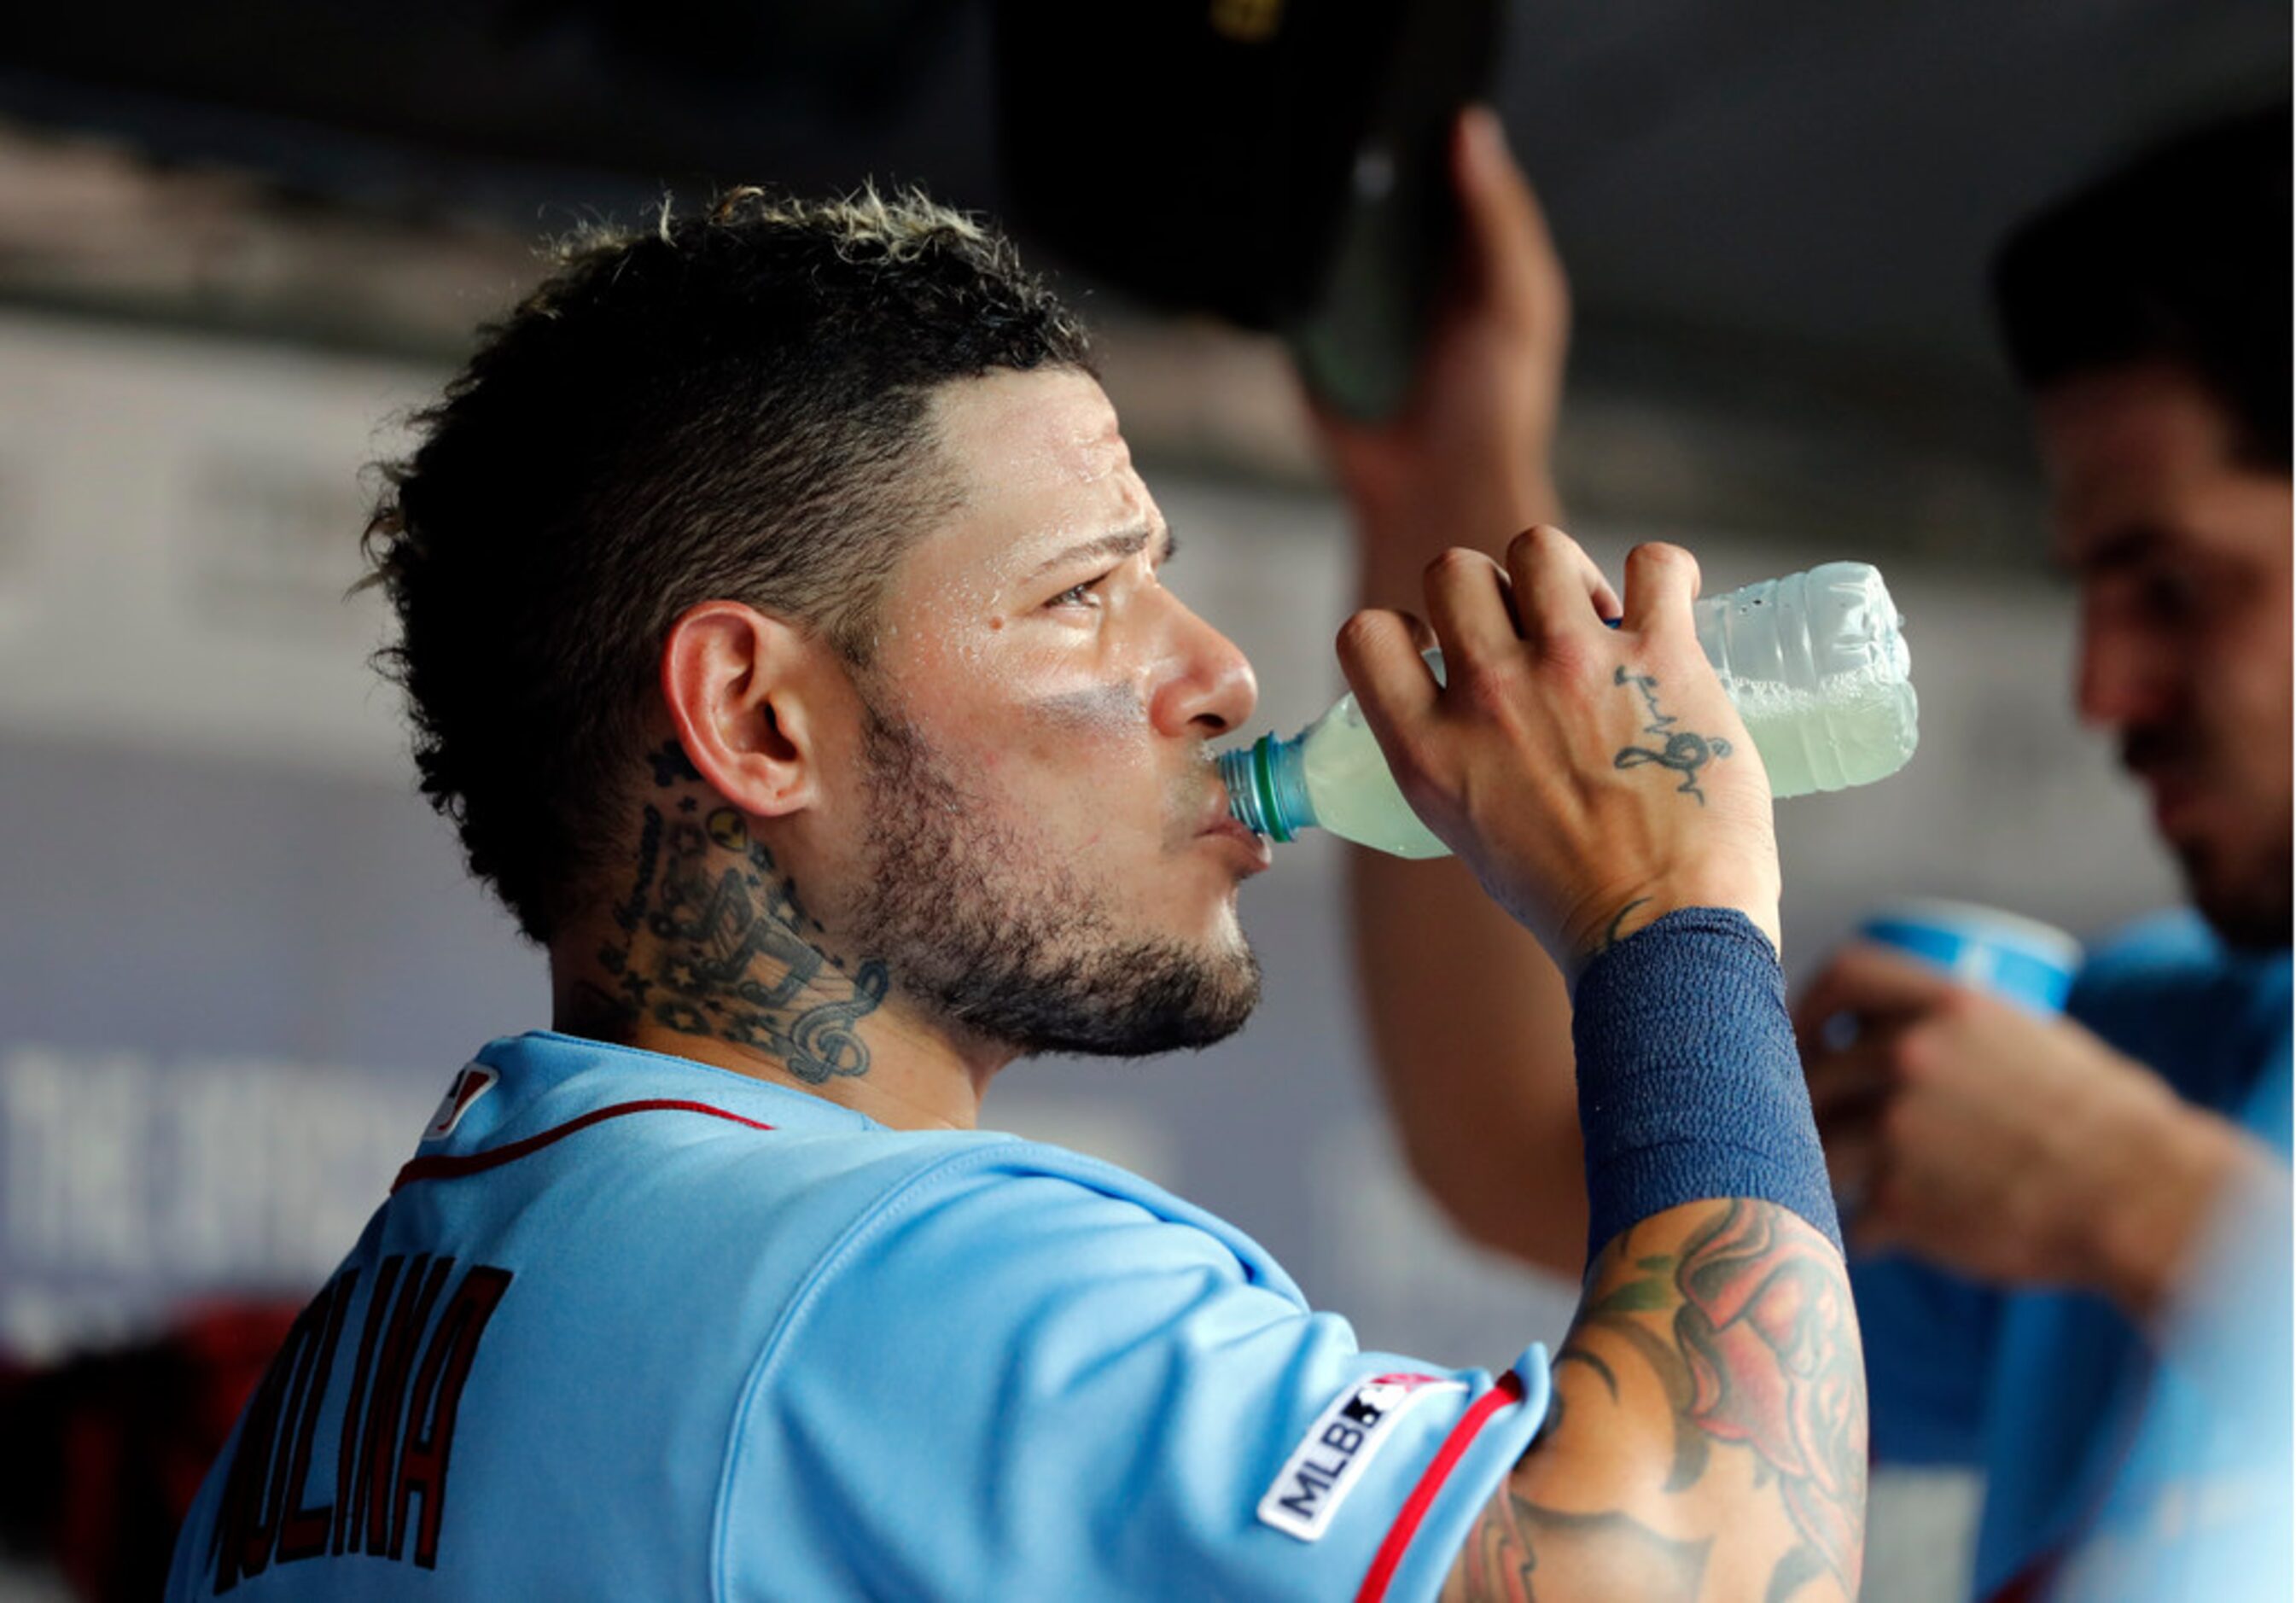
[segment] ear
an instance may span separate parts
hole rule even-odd
[[[818,686],[820,643],[809,631],[740,603],[716,599],[695,605],[676,620],[666,639],[660,666],[662,696],[681,744],[704,780],[740,810],[755,817],[781,817],[798,811],[818,800],[821,778],[813,719],[821,713],[807,688]]]

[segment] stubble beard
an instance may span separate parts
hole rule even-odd
[[[2201,843],[2176,848],[2190,898],[2211,927],[2228,945],[2250,950],[2273,950],[2289,946],[2292,933],[2291,854],[2284,841],[2277,849],[2261,851],[2253,863],[2226,862],[2227,854]]]
[[[1173,939],[1128,938],[1114,928],[1106,908],[1070,868],[1001,825],[964,783],[956,768],[914,728],[870,708],[864,745],[876,842],[870,883],[853,917],[857,949],[887,961],[895,985],[937,1017],[1024,1056],[1054,1053],[1128,1057],[1211,1045],[1240,1030],[1259,999],[1259,966],[1239,933],[1231,947],[1201,947]]]
[[[2292,861],[2290,820],[2284,799],[2276,823],[2251,839],[2217,835],[2163,842],[2177,859],[2188,899],[2221,939],[2238,949],[2268,950],[2288,946],[2292,932]],[[2169,767],[2191,782],[2194,775],[2218,790],[2237,794],[2236,775],[2229,781],[2209,736],[2194,728],[2154,727],[2136,730],[2123,738],[2120,756],[2123,769],[2141,779],[2155,768]]]

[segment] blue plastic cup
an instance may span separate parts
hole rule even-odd
[[[1959,982],[2000,995],[2043,1014],[2061,1012],[2084,957],[2081,943],[2064,931],[2028,917],[1984,906],[1936,900],[1911,900],[1888,905],[1870,915],[1858,929],[1862,938],[1898,949],[1946,971]]]

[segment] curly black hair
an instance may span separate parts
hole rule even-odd
[[[2027,222],[2005,243],[1993,267],[1994,298],[2012,363],[2023,384],[2037,390],[2079,373],[2150,360],[2169,360],[2187,367],[2231,414],[2243,459],[2285,474],[2291,467],[2291,111],[2285,102],[2197,129],[2152,150]]]
[[[370,578],[386,590],[399,629],[377,662],[406,694],[422,793],[456,826],[472,873],[491,884],[529,939],[544,943],[593,902],[631,807],[662,643],[676,616],[704,599],[734,598],[807,624],[857,665],[867,662],[873,612],[899,555],[954,489],[937,465],[923,420],[937,387],[997,369],[1093,368],[1083,327],[991,227],[912,192],[820,201],[744,188],[701,216],[661,217],[643,232],[590,231],[560,247],[558,270],[504,320],[482,329],[479,349],[437,404],[418,414],[412,455],[381,465],[382,491],[363,538]]]

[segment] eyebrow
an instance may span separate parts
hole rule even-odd
[[[1152,526],[1144,522],[1120,529],[1063,548],[1039,564],[1028,577],[1032,580],[1067,564],[1101,557],[1126,558],[1144,549],[1160,535],[1163,546],[1157,563],[1168,562],[1177,552],[1178,543],[1168,526]]]

